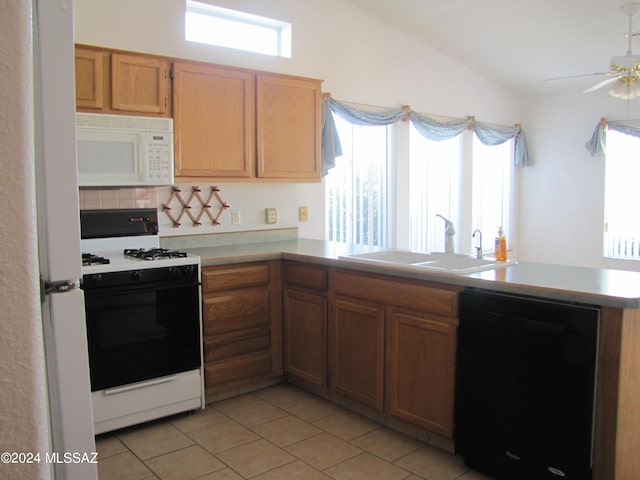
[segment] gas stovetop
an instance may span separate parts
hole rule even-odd
[[[171,250],[163,248],[156,247],[147,249],[142,248],[134,249],[125,249],[123,253],[125,256],[137,258],[151,261],[156,260],[160,260],[170,258],[182,258],[187,257],[187,253],[185,252],[175,250]]]
[[[197,256],[182,252],[166,250],[159,253],[151,253],[149,249],[143,249],[143,253],[138,251],[142,249],[126,249],[136,251],[136,256],[127,255],[123,249],[108,251],[98,251],[94,254],[82,254],[96,258],[95,262],[85,265],[83,259],[82,274],[100,273],[155,268],[169,267],[182,265],[199,264],[201,259]]]
[[[82,253],[82,266],[86,266],[104,264],[110,264],[110,259],[97,255],[89,253]]]

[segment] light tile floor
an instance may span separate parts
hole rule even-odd
[[[396,432],[288,384],[283,384],[208,405],[205,410],[179,415],[101,435],[97,439],[99,480],[241,480],[245,479],[266,480],[300,479],[305,480],[492,480],[465,466],[460,458]]]

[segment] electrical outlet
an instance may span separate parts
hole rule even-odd
[[[267,208],[265,209],[266,215],[266,224],[276,224],[277,222],[277,210],[274,208]]]
[[[232,225],[237,225],[241,224],[241,214],[240,210],[233,210],[232,213]]]
[[[308,221],[308,207],[306,206],[300,206],[299,209],[299,220],[300,222],[304,222]]]

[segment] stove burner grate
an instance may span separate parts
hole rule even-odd
[[[127,256],[147,260],[156,260],[168,258],[182,258],[187,257],[187,253],[179,251],[166,249],[162,248],[155,248],[145,249],[139,248],[141,249],[124,249],[124,255]]]
[[[89,253],[82,253],[82,265],[87,266],[101,264],[110,264],[110,260],[107,258]]]

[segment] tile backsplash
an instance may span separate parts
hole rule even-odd
[[[89,189],[81,188],[79,191],[79,206],[81,210],[104,209],[131,208],[157,208],[158,204],[156,188],[121,188],[99,189]]]

